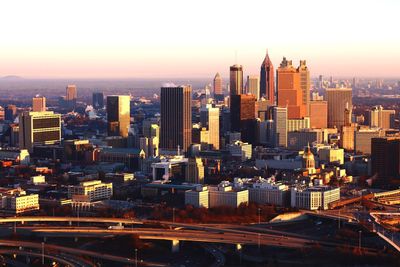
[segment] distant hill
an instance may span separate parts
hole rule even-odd
[[[22,80],[23,78],[19,76],[13,75],[7,75],[9,76],[5,76],[0,79],[4,80]]]

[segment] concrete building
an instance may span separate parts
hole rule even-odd
[[[227,147],[232,157],[242,159],[240,160],[245,161],[252,158],[252,145],[248,143],[245,143],[240,141],[236,141],[232,144],[228,144]]]
[[[160,148],[165,150],[174,151],[180,149],[183,151],[187,151],[192,142],[192,111],[191,107],[192,91],[191,86],[173,86],[171,87],[162,87],[161,90],[161,130]]]
[[[163,158],[160,162],[156,162],[151,164],[152,170],[152,174],[153,180],[167,180],[173,177],[178,177],[184,179],[186,174],[185,169],[187,165],[188,161],[188,159],[183,157],[184,156],[175,156],[169,159]]]
[[[12,149],[2,148],[4,149],[0,149],[0,160],[9,160],[14,161],[23,165],[29,165],[30,163],[30,155],[27,149]]]
[[[372,138],[371,143],[371,174],[373,175],[377,174],[379,178],[398,178],[400,175],[400,136],[392,136],[390,137],[382,137]]]
[[[26,194],[26,192],[20,188],[13,189],[5,188],[0,188],[0,207],[2,212],[6,213],[10,213],[15,215],[20,214],[26,212],[30,212],[34,211],[39,210],[39,194]]]
[[[36,97],[32,98],[32,111],[35,112],[42,112],[46,111],[46,98],[44,97]]]
[[[246,95],[243,94],[239,95],[231,95],[230,117],[231,119],[231,132],[241,132],[242,141],[254,144],[256,141],[256,137],[257,129],[256,131],[255,108],[256,98],[252,95]]]
[[[325,147],[323,148],[318,150],[318,154],[320,162],[327,163],[337,163],[341,165],[344,164],[344,149],[342,148]]]
[[[288,132],[288,149],[293,150],[303,150],[303,148],[309,144],[316,143],[323,143],[324,137],[323,130],[321,129],[303,129],[301,130]]]
[[[234,64],[236,65],[231,66],[230,69],[230,95],[239,95],[244,93],[243,88],[243,69],[242,65]]]
[[[273,123],[274,142],[273,142],[275,147],[287,147],[287,143],[288,123],[288,117],[287,108],[285,107],[273,107],[272,113],[272,117],[274,124]]]
[[[302,91],[308,86],[304,74],[306,73],[306,69],[304,70],[301,64],[302,73],[299,72],[300,69],[295,69],[292,64],[291,60],[289,61],[284,57],[277,71],[277,93],[278,99],[277,103],[279,107],[286,107],[288,111],[288,119],[299,119],[308,116],[308,106],[303,102],[308,96],[303,96],[304,92]]]
[[[355,152],[357,152],[365,154],[371,154],[371,142],[372,138],[375,138],[380,137],[384,135],[384,133],[381,129],[377,128],[372,128],[374,129],[368,128],[359,128],[355,133],[354,144],[354,148]]]
[[[50,111],[45,112],[24,112],[20,114],[19,119],[19,147],[22,149],[26,149],[30,152],[32,152],[35,145],[45,145],[54,144],[60,142],[61,138],[61,115]]]
[[[189,158],[187,164],[187,166],[185,172],[185,181],[190,183],[197,184],[203,184],[204,182],[204,177],[205,169],[201,158]]]
[[[289,132],[294,131],[298,131],[304,129],[309,129],[310,127],[310,118],[308,117],[304,117],[300,119],[288,119],[287,122],[287,131]]]
[[[310,123],[310,127],[313,128],[327,128],[328,126],[328,105],[327,101],[310,101],[309,111]]]
[[[229,182],[223,180],[219,185],[215,186],[208,186],[209,194],[209,206],[210,208],[226,206],[231,207],[237,208],[242,204],[247,204],[249,201],[249,191],[246,189],[233,189]]]
[[[260,99],[260,80],[259,76],[255,75],[250,75],[248,76],[247,77],[247,93],[255,96],[256,100]]]
[[[346,108],[350,110],[350,115],[351,117],[352,103],[352,88],[327,88],[326,91],[326,97],[328,104],[328,127],[331,128],[337,127],[335,128],[341,129],[341,127],[345,125],[345,110]]]
[[[303,187],[291,187],[291,206],[301,209],[313,210],[317,210],[321,209],[326,210],[330,207],[328,205],[333,202],[340,200],[340,188],[335,188],[327,186]]]
[[[286,185],[265,180],[252,184],[252,186],[248,187],[249,193],[249,201],[254,202],[260,204],[271,204],[281,206],[288,206],[290,199],[290,191],[287,185]]]
[[[215,107],[212,107],[212,105],[208,104],[206,106],[201,108],[200,111],[200,120],[202,127],[206,127],[207,131],[208,129],[209,138],[207,143],[211,145],[212,145],[213,149],[218,150],[220,149],[220,129],[219,112],[219,108]]]
[[[371,128],[378,127],[376,128],[388,129],[392,128],[395,114],[395,110],[384,110],[382,106],[378,105],[379,106],[375,106],[369,111],[369,115],[370,119],[369,124]]]
[[[76,186],[72,185],[68,186],[68,197],[73,199],[74,201],[81,202],[89,202],[101,200],[108,199],[113,195],[113,188],[112,183],[103,183],[99,180],[94,180],[92,181],[82,182]]]
[[[213,88],[214,98],[218,100],[223,100],[223,96],[222,83],[222,79],[219,73],[217,73],[214,78],[213,83]]]
[[[298,68],[297,69],[298,74],[299,72],[300,80],[300,86],[302,93],[302,105],[305,106],[306,110],[306,115],[304,116],[309,116],[309,112],[310,94],[310,85],[311,87],[310,73],[306,64],[306,60],[300,60],[300,64]]]
[[[103,109],[104,107],[104,96],[102,92],[94,92],[92,95],[92,102],[93,108],[98,109]]]
[[[130,126],[130,96],[124,95],[125,96],[119,95],[114,95],[112,96],[107,96],[107,120],[108,124],[107,130],[108,136],[120,136],[127,139]]]
[[[191,205],[196,208],[202,208],[200,207],[209,208],[209,194],[208,187],[206,186],[199,185],[194,189],[185,191],[185,205]]]

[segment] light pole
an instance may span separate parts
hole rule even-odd
[[[139,266],[138,265],[138,250],[139,249],[135,248],[135,267]]]
[[[361,253],[361,235],[362,231],[360,229],[359,231],[359,250]]]
[[[260,250],[260,235],[262,234],[258,233],[258,250]]]
[[[172,209],[173,213],[173,223],[175,223],[175,208]]]
[[[260,224],[261,220],[261,208],[258,208],[258,224]]]
[[[41,243],[42,247],[42,265],[44,265],[44,260],[45,262],[44,257],[44,242]]]
[[[340,229],[340,218],[341,220],[340,215],[340,210],[339,208],[338,222],[338,229]]]

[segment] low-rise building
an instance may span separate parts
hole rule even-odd
[[[329,203],[340,200],[340,188],[336,188],[328,186],[324,186],[304,187],[299,186],[291,188],[291,206],[301,209],[314,210],[322,209],[324,210],[328,209]]]
[[[13,189],[1,188],[0,191],[1,207],[2,211],[8,213],[17,214],[39,210],[39,194],[26,194],[26,191],[19,188]]]
[[[90,202],[99,200],[108,199],[113,195],[113,188],[112,183],[103,183],[99,180],[92,180],[94,181],[81,182],[79,185],[75,186],[72,185],[68,187],[68,197],[73,199],[78,202]]]
[[[202,207],[207,208],[209,207],[209,194],[208,187],[199,185],[195,189],[191,190],[187,190],[185,193],[185,205],[191,205],[194,207],[198,208]]]
[[[235,207],[235,208],[242,204],[247,204],[249,201],[249,191],[246,189],[233,189],[229,182],[223,180],[219,185],[215,186],[208,186],[209,194],[209,207],[211,208],[223,206]]]
[[[260,204],[272,204],[280,206],[285,206],[289,204],[290,196],[290,192],[288,186],[281,183],[275,183],[270,180],[266,180],[264,179],[255,183],[248,187],[249,193],[249,201],[254,202]]]

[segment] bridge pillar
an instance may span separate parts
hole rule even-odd
[[[69,221],[69,226],[72,226],[72,221]]]
[[[47,242],[47,237],[45,235],[43,238],[43,242]]]
[[[74,237],[74,242],[78,242],[78,237]]]
[[[24,221],[21,221],[22,226],[24,223]]]
[[[121,226],[122,226],[122,222],[119,222],[118,225]]]
[[[179,252],[180,242],[179,240],[175,239],[172,240],[172,245],[171,249],[172,253],[176,253]]]
[[[242,246],[239,242],[237,245],[236,243],[236,249],[237,251],[241,251],[242,250]]]

